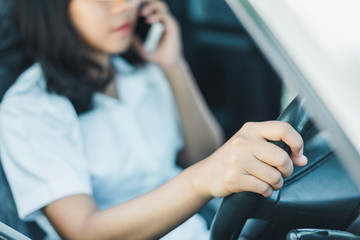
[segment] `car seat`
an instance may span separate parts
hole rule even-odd
[[[14,26],[13,11],[15,1],[4,0],[0,0],[0,103],[6,91],[16,79],[21,72],[28,67],[32,63],[25,56],[25,55],[18,40],[18,35]],[[13,197],[1,163],[1,158],[0,161],[0,217],[0,221],[22,233],[34,239],[42,239],[44,235],[35,223],[25,223],[19,219]]]

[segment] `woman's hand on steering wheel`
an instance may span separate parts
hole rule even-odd
[[[266,197],[271,196],[272,192],[281,188],[284,182],[283,178],[291,175],[293,171],[293,165],[301,166],[306,165],[307,159],[303,154],[303,141],[301,137],[288,123],[277,121],[268,121],[270,122],[251,123],[247,123],[229,140],[220,148],[203,162],[201,170],[204,174],[199,175],[197,179],[197,185],[200,191],[209,197],[224,197],[236,192],[249,191],[258,193]],[[292,154],[290,157],[286,151],[269,142],[270,141],[277,141],[282,140],[291,148]]]

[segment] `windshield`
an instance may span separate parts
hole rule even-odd
[[[360,2],[356,0],[346,0],[342,1],[326,0],[228,0],[230,5],[281,77],[289,87],[305,96],[309,103],[307,107],[320,127],[327,130],[331,134],[329,138],[331,144],[341,155],[344,162],[360,187],[360,160],[359,156],[360,148],[360,128],[359,124],[360,114],[360,31],[358,26],[360,21]]]

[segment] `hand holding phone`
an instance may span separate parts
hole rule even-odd
[[[135,31],[139,36],[142,42],[143,42],[143,46],[144,50],[148,53],[153,52],[157,47],[162,37],[163,32],[164,30],[164,26],[162,23],[158,22],[150,24],[147,24],[145,20],[146,20],[145,17],[139,16],[137,24]]]
[[[134,31],[136,36],[133,43],[135,48],[142,58],[149,62],[154,63],[163,68],[171,66],[171,68],[183,60],[180,28],[176,20],[172,15],[164,1],[148,0],[141,0],[143,5],[139,6],[138,23]]]

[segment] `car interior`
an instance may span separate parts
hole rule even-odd
[[[360,239],[360,192],[339,160],[339,158],[326,141],[326,134],[319,130],[304,109],[303,105],[306,100],[298,96],[279,117],[283,87],[282,82],[230,8],[224,0],[167,0],[170,10],[178,20],[182,30],[185,56],[189,62],[198,84],[210,108],[224,129],[227,138],[234,134],[246,121],[260,121],[277,119],[288,122],[300,132],[305,140],[305,153],[310,163],[304,168],[295,168],[294,174],[285,181],[284,188],[267,198],[251,193],[234,194],[224,199],[212,223],[211,230],[211,239],[275,240],[282,239]],[[26,57],[18,42],[18,37],[14,26],[12,13],[15,1],[0,0],[0,103],[5,92],[15,80],[32,62]],[[42,239],[45,234],[33,223],[24,223],[18,217],[15,204],[1,164],[0,158],[0,221],[33,239]],[[282,142],[276,142],[280,147],[287,148]],[[208,217],[212,220],[211,212]],[[325,229],[337,230],[332,232]],[[297,237],[302,234],[303,238]]]
[[[344,112],[335,111],[324,96],[324,92],[329,92],[333,83],[337,87],[330,97],[337,99],[345,99],[353,91],[348,89],[341,92],[343,85],[354,89],[352,78],[359,79],[348,65],[332,64],[335,59],[340,58],[348,59],[346,52],[341,50],[343,45],[351,49],[356,49],[357,45],[342,44],[357,36],[355,31],[348,31],[341,37],[342,41],[326,38],[325,31],[335,32],[328,27],[331,17],[325,11],[333,12],[339,9],[339,6],[330,4],[326,1],[317,1],[316,10],[310,11],[308,7],[314,2],[305,0],[300,2],[284,0],[265,1],[259,0],[227,0],[233,11],[243,24],[266,57],[288,86],[294,87],[302,94],[283,111],[278,120],[288,122],[302,135],[305,147],[304,151],[309,160],[305,167],[296,167],[293,175],[285,179],[284,187],[267,199],[252,193],[239,193],[225,198],[212,225],[212,239],[238,239],[239,234],[241,239],[359,239],[359,188],[357,164],[359,163],[359,153],[356,148],[357,142],[349,140],[353,133],[345,133],[344,126],[339,124]],[[354,19],[348,17],[356,2],[349,1],[347,7],[342,7],[339,11],[339,21],[350,30]],[[309,56],[316,56],[324,61],[313,61]],[[349,107],[348,116],[354,118],[354,112]],[[276,144],[286,150],[287,146],[280,142]],[[343,101],[339,101],[342,109],[347,109]],[[314,20],[318,25],[317,32],[314,32]],[[349,125],[355,131],[358,123]],[[309,68],[317,68],[317,72],[309,72]],[[320,82],[325,83],[319,88],[314,87]],[[331,42],[328,46],[324,52],[326,42]],[[350,101],[349,106],[357,104]],[[329,55],[335,51],[338,55]],[[324,63],[325,69],[319,67]],[[337,70],[329,69],[330,65]],[[315,21],[321,17],[323,21]],[[290,32],[289,25],[293,28]],[[328,73],[333,73],[330,78]],[[356,163],[350,167],[350,163]]]
[[[360,192],[340,162],[338,157],[327,143],[324,133],[318,130],[311,118],[304,109],[305,99],[298,98],[294,100],[279,116],[278,120],[290,123],[303,137],[305,144],[304,154],[308,157],[309,163],[304,167],[295,167],[294,173],[286,179],[282,189],[273,193],[271,197],[265,198],[258,194],[246,192],[232,195],[223,200],[212,226],[212,239],[238,239],[239,233],[242,239],[285,239],[292,230],[298,228],[308,230],[302,233],[310,238],[293,238],[289,236],[288,240],[297,239],[359,239],[360,227],[359,222],[360,218],[359,211]],[[289,152],[288,146],[282,142],[273,142]],[[328,238],[323,234],[336,235],[337,238]]]
[[[245,122],[256,121],[275,120],[279,114],[282,86],[281,82],[256,46],[224,0],[167,0],[170,9],[181,25],[185,56],[189,62],[198,84],[208,104],[225,131],[226,138],[232,136]]]

